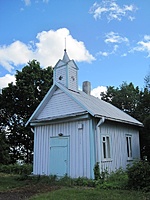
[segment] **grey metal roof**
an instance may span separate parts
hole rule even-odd
[[[26,126],[33,120],[35,120],[37,115],[39,114],[44,107],[45,105],[50,99],[53,93],[56,89],[57,87],[59,88],[68,95],[86,111],[94,117],[98,117],[99,118],[104,117],[108,120],[115,121],[123,123],[130,124],[137,126],[143,126],[143,124],[137,120],[119,109],[111,104],[104,101],[91,95],[87,95],[86,93],[79,90],[76,92],[68,89],[61,84],[57,83],[55,83],[44,98],[40,104],[34,112],[28,121],[27,120]]]
[[[92,116],[97,117],[104,117],[109,120],[116,121],[120,122],[125,123],[131,124],[139,126],[143,126],[143,124],[134,118],[124,112],[111,104],[104,101],[91,95],[87,95],[85,92],[78,90],[78,92],[76,92],[69,90],[65,87],[59,84],[57,84],[60,89],[61,89],[76,101],[81,106],[89,112]]]

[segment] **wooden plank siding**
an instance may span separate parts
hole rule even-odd
[[[81,107],[67,95],[59,89],[57,89],[54,93],[49,101],[45,106],[45,107],[41,112],[37,118],[38,119],[43,119],[51,117],[57,117],[66,115],[74,113],[82,112],[86,111]]]
[[[50,137],[59,137],[58,134],[62,133],[64,137],[69,137],[69,166],[68,175],[74,178],[81,177],[94,178],[93,171],[94,165],[96,161],[100,163],[100,170],[101,172],[106,169],[110,172],[115,170],[121,167],[124,169],[126,168],[127,164],[131,164],[134,159],[140,159],[139,138],[139,134],[138,130],[129,125],[124,125],[106,122],[100,126],[98,133],[96,130],[96,123],[90,119],[86,119],[82,120],[75,121],[69,122],[59,123],[49,125],[35,126],[35,130],[34,139],[35,143],[34,150],[34,165],[33,174],[41,174],[50,175],[50,165],[53,163],[50,163]],[[107,134],[110,138],[110,148],[111,158],[108,160],[102,160],[102,136]],[[126,137],[127,135],[131,135],[132,139],[132,152],[133,160],[128,160],[127,154]],[[82,128],[81,128],[79,124],[82,124]]]
[[[61,67],[57,69],[57,73],[55,78],[56,82],[63,84],[65,87],[66,85],[67,80],[66,73],[66,66],[61,66]]]
[[[59,137],[58,134],[61,133],[65,136],[69,137],[70,147],[70,152],[69,159],[70,163],[69,168],[68,175],[75,178],[80,176],[82,177],[86,177],[91,178],[90,169],[90,139],[89,132],[90,124],[89,120],[82,120],[80,121],[72,122],[49,125],[37,126],[35,128],[34,138],[35,142],[34,149],[34,165],[33,172],[34,174],[49,175],[50,169],[50,164],[49,160],[50,152],[50,138],[53,137]],[[78,125],[78,124],[82,124],[82,128]]]
[[[100,164],[101,171],[104,171],[106,168],[110,173],[110,171],[114,171],[119,168],[121,167],[124,169],[126,169],[127,165],[132,163],[132,161],[136,159],[140,159],[139,136],[139,131],[131,126],[112,123],[105,123],[101,126],[100,127],[100,134],[99,138],[100,142],[100,145],[98,145],[100,154],[99,155],[98,162],[99,160]],[[111,158],[107,160],[102,160],[102,135],[108,135],[110,138],[110,150]],[[127,151],[126,136],[129,135],[132,137],[132,160],[128,160]]]
[[[78,89],[78,81],[77,70],[74,68],[70,68],[72,67],[68,68],[68,87],[67,85],[68,89],[74,90],[72,91],[77,91]]]

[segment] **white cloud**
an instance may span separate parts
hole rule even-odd
[[[91,95],[92,95],[101,99],[101,95],[100,97],[101,92],[102,92],[106,93],[107,89],[107,87],[103,86],[99,86],[97,87],[93,89],[92,88]]]
[[[145,39],[143,40],[150,41],[150,35],[145,35],[144,38]]]
[[[122,57],[126,57],[127,55],[127,53],[124,53],[120,56]]]
[[[134,6],[132,5],[124,5],[124,10],[127,11],[133,11],[134,10]]]
[[[99,55],[106,57],[110,55],[110,52],[108,52],[104,51],[104,52],[101,51],[96,54]]]
[[[150,57],[150,35],[145,35],[143,39],[144,40],[142,40],[138,42],[136,47],[133,48],[130,52],[138,51],[139,52],[145,52],[149,55],[146,57]]]
[[[48,0],[43,0],[44,3],[48,3],[50,1]]]
[[[105,38],[105,43],[121,43],[126,42],[124,43],[129,43],[129,42],[128,38],[124,37],[121,37],[119,34],[112,31],[110,32],[105,35],[106,39]]]
[[[36,42],[36,47],[37,47],[35,55],[37,56],[37,58],[43,66],[47,66],[50,65],[54,66],[58,60],[59,59],[62,57],[62,50],[64,49],[65,45],[65,37],[66,39],[66,46],[69,57],[74,60],[80,62],[84,61],[86,62],[90,62],[95,59],[88,51],[85,46],[83,42],[79,41],[78,41],[71,36],[69,30],[65,28],[61,28],[63,29],[58,29],[57,31],[51,30],[47,32],[45,31],[42,32],[37,35],[37,39],[40,41],[37,43]]]
[[[16,41],[11,44],[7,46],[6,45],[2,46],[0,46],[0,65],[4,67],[6,70],[10,72],[14,69],[14,65],[16,66],[22,64],[24,64],[31,59],[32,59],[33,55],[33,53],[29,45],[27,45],[19,41]]]
[[[131,21],[132,21],[136,18],[131,16],[130,16],[127,18]]]
[[[106,52],[105,50],[104,52],[100,51],[96,54],[99,55],[100,55],[104,57],[108,57],[109,55],[114,54],[116,53],[119,47],[118,45],[114,45],[112,51]]]
[[[118,45],[114,45],[113,48],[113,53],[114,53],[118,50],[119,46]]]
[[[104,13],[109,23],[112,20],[116,20],[121,21],[123,17],[127,17],[127,19],[132,21],[135,18],[129,14],[131,14],[137,10],[137,8],[136,6],[131,4],[132,5],[126,5],[126,4],[121,7],[116,2],[116,0],[104,0],[100,3],[95,2],[93,5],[90,9],[89,13],[92,14],[95,19],[101,19]]]
[[[107,8],[101,7],[100,7],[98,3],[95,2],[91,8],[90,9],[90,13],[93,14],[95,15],[93,15],[95,19],[100,18],[101,18],[101,14],[104,12],[107,12],[109,10]]]
[[[16,41],[11,44],[7,46],[0,46],[0,65],[4,67],[7,71],[11,72],[14,68],[15,67],[26,64],[29,60],[35,59],[39,61],[41,65],[41,66],[45,67],[50,66],[54,66],[59,59],[62,58],[63,54],[63,50],[65,46],[65,39],[66,37],[67,47],[67,51],[70,58],[76,60],[74,61],[83,62],[81,61],[90,62],[96,59],[89,53],[89,52],[82,41],[78,41],[71,36],[69,30],[65,28],[62,28],[55,31],[53,30],[45,31],[38,33],[36,38],[37,42],[32,41],[28,44],[26,44],[20,41]]]
[[[28,6],[31,4],[31,0],[24,0],[25,5]]]
[[[112,50],[110,51],[111,50],[107,51],[100,51],[96,54],[98,55],[105,56],[103,57],[108,57],[109,55],[116,54],[118,51],[119,53],[121,52],[117,50],[119,49],[120,51],[121,47],[121,44],[124,43],[126,44],[124,45],[129,45],[129,41],[128,38],[120,36],[119,34],[112,31],[110,32],[106,34],[105,33],[105,38],[104,42],[107,44],[109,44],[109,49],[111,44],[111,46]]]
[[[7,74],[3,77],[0,77],[0,89],[4,88],[8,86],[8,82],[9,83],[13,82],[15,85],[15,80],[16,80],[14,75]]]

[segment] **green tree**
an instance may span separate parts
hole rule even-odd
[[[1,107],[0,112],[0,164],[8,164],[10,160],[9,149],[8,140],[6,136],[5,127],[6,118],[5,117],[5,109],[3,109],[2,104],[2,94],[0,94],[0,109]]]
[[[140,93],[140,99],[137,109],[138,114],[139,112],[138,116],[138,118],[141,122],[145,122],[144,121],[150,114],[150,92],[147,87],[145,87],[143,92],[142,90]]]
[[[52,67],[48,67],[45,69],[40,68],[40,63],[35,60],[31,60],[21,71],[17,71],[15,76],[16,78],[16,86],[11,83],[7,86],[9,87],[3,89],[2,94],[0,106],[0,111],[2,118],[0,123],[7,128],[7,135],[9,143],[10,148],[11,160],[12,163],[16,162],[17,159],[23,159],[27,163],[32,161],[33,145],[33,134],[30,127],[24,127],[26,122],[34,111],[45,95],[52,85],[53,81],[52,79],[53,73]]]
[[[146,158],[150,161],[150,114],[146,119],[145,117],[144,123],[143,121],[144,126],[143,130],[140,135],[141,145],[141,150],[142,148],[141,155],[143,159]]]
[[[6,138],[5,132],[2,130],[0,130],[0,164],[8,164],[10,162],[9,147],[8,142]]]
[[[144,128],[141,133],[140,136],[141,145],[142,153],[141,152],[143,159],[146,156],[149,161],[150,161],[150,71],[146,77],[145,75],[145,86],[144,90],[140,103],[141,103],[139,107],[140,111],[143,114],[141,115],[143,120]]]
[[[17,71],[16,76],[16,86],[17,98],[15,104],[16,110],[17,108],[17,113],[21,115],[24,119],[28,119],[34,111],[52,85],[53,81],[53,72],[52,67],[49,67],[45,69],[41,69],[40,67],[40,63],[34,60],[30,62],[29,61],[28,65],[23,68],[22,71]],[[21,106],[20,104],[21,102]]]
[[[147,75],[146,75],[144,79],[145,83],[145,86],[148,90],[150,93],[150,70]]]
[[[138,110],[137,110],[139,102],[140,102],[140,91],[138,87],[134,87],[133,83],[126,84],[128,83],[124,82],[120,87],[115,88],[111,86],[107,87],[107,92],[105,93],[101,93],[102,99],[103,100],[108,102],[114,105],[120,109],[124,111],[130,115],[136,118],[138,118]]]

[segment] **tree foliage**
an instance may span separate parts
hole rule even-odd
[[[16,84],[10,83],[7,87],[2,90],[2,94],[0,97],[0,114],[1,120],[0,125],[7,130],[7,134],[6,134],[10,149],[11,163],[15,163],[17,159],[23,159],[27,163],[32,161],[33,145],[33,134],[30,129],[30,127],[24,127],[26,122],[34,111],[52,85],[53,81],[52,79],[53,73],[52,67],[48,67],[45,69],[40,68],[40,63],[35,60],[31,60],[21,71],[17,71],[15,76],[16,78]]]
[[[144,79],[146,88],[147,88],[150,93],[150,70],[147,75],[146,75]]]
[[[107,87],[107,92],[105,93],[101,93],[102,99],[103,100],[108,102],[114,105],[120,109],[124,111],[132,116],[136,118],[138,117],[138,113],[137,108],[140,102],[140,97],[141,93],[139,89],[139,87],[134,87],[133,83],[126,84],[128,83],[124,82],[120,87],[115,88],[111,86]]]
[[[144,123],[143,121],[144,126],[143,130],[140,135],[141,147],[142,147],[141,152],[141,156],[146,159],[150,161],[150,114],[149,117],[145,118]]]
[[[150,191],[150,163],[145,161],[140,161],[133,163],[133,165],[128,167],[127,171],[128,177],[128,186],[131,188],[137,189],[137,190],[141,189],[145,189],[145,191]]]
[[[5,132],[1,130],[0,131],[0,164],[4,164],[2,165],[7,164],[10,162],[9,147],[6,137]]]

